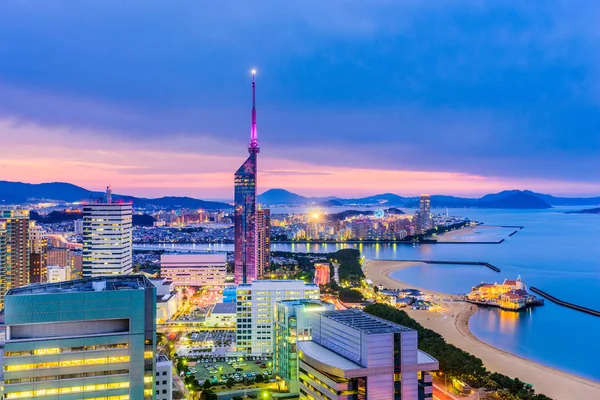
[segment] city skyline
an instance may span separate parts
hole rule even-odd
[[[66,181],[98,190],[108,182],[137,196],[185,195],[202,198],[231,198],[230,171],[235,169],[242,153],[246,98],[243,83],[251,66],[263,77],[261,143],[270,150],[262,154],[259,193],[271,188],[282,188],[312,196],[358,196],[386,192],[414,195],[430,191],[471,197],[505,189],[528,189],[560,195],[597,195],[600,191],[597,133],[598,119],[597,29],[593,20],[599,6],[571,7],[564,1],[546,5],[436,2],[436,6],[422,2],[321,7],[312,0],[284,8],[275,1],[252,6],[235,2],[223,9],[183,3],[166,7],[133,1],[127,9],[91,3],[76,9],[61,1],[34,9],[22,4],[3,4],[0,9],[1,36],[22,38],[0,47],[0,89],[0,137],[12,151],[1,158],[0,173],[7,180],[30,182]],[[116,29],[106,33],[106,20]],[[27,26],[39,27],[34,31],[25,31]]]

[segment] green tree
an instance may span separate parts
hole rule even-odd
[[[355,289],[343,288],[339,290],[339,298],[341,301],[350,302],[358,302],[363,300],[363,296],[361,292]]]

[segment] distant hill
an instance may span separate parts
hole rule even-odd
[[[324,206],[332,206],[343,205],[335,196],[319,197],[308,197],[302,196],[284,189],[270,189],[257,196],[257,201],[262,204],[271,205],[302,205],[315,203],[315,205]]]
[[[600,214],[600,206],[599,208],[587,209],[576,211],[570,211],[564,213],[568,214]]]
[[[93,191],[68,183],[59,182],[35,184],[16,182],[0,181],[0,204],[19,204],[24,203],[29,200],[50,200],[70,202],[88,201],[92,199],[96,199],[104,195],[104,192]],[[126,195],[114,194],[113,199],[133,202],[135,207],[141,207],[154,206],[160,208],[187,208],[210,209],[228,209],[232,207],[226,203],[207,201],[185,197],[140,198]]]
[[[533,192],[513,190],[515,191],[504,191],[499,193],[486,195],[479,199],[440,195],[431,196],[431,207],[450,207],[457,208],[466,207],[489,208],[526,209],[542,209],[551,207],[551,204]],[[367,197],[344,199],[340,198],[327,202],[333,206],[372,206],[405,207],[414,208],[419,206],[419,197],[404,197],[391,193],[385,193]],[[259,202],[268,205],[305,205],[313,201],[317,198],[309,198],[281,189],[272,189],[259,196]]]

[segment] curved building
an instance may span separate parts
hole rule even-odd
[[[417,348],[417,331],[373,316],[361,311],[351,309],[321,312],[312,322],[312,341],[297,341],[299,358],[298,369],[300,399],[361,400],[416,400],[432,398],[432,378],[426,371],[437,370],[439,366],[437,360]]]

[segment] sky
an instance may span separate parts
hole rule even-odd
[[[271,188],[283,188],[308,196],[358,196],[389,192],[405,195],[424,193],[475,196],[507,189],[528,189],[559,195],[600,195],[600,24],[600,2],[576,1],[338,0],[200,2],[192,0],[140,0],[116,1],[23,0],[0,3],[0,180],[35,182],[63,181],[100,191],[109,183],[117,193],[145,196],[184,195],[207,199],[231,199],[233,194],[233,173],[247,156],[251,101],[250,68],[257,68],[257,102],[259,146],[259,193]]]

